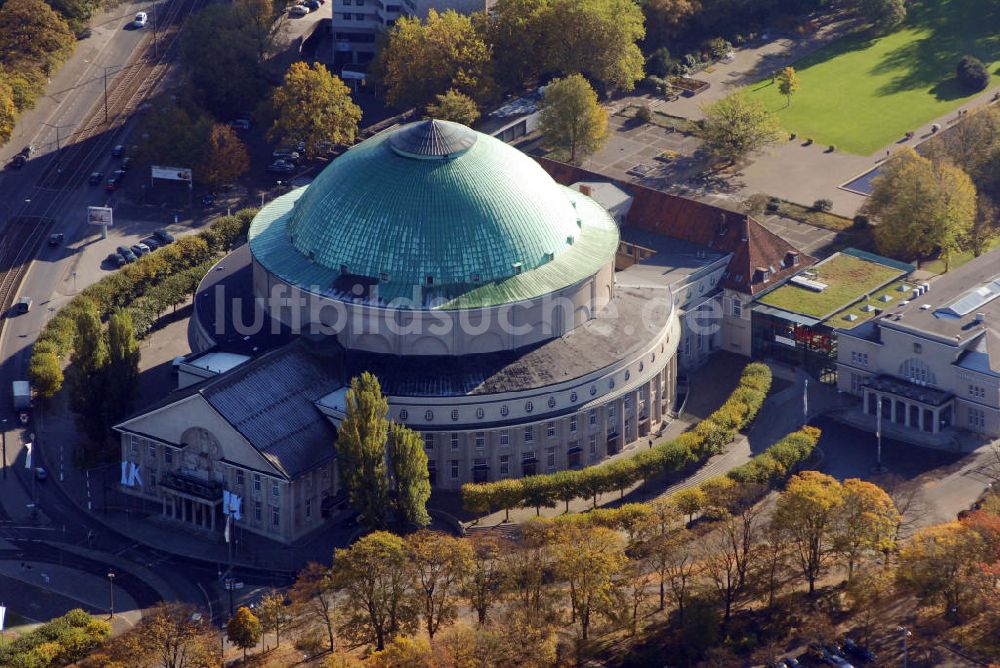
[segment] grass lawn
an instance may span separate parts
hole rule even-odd
[[[840,254],[808,270],[808,278],[828,285],[823,291],[819,292],[800,287],[789,283],[769,293],[759,300],[766,305],[817,318],[825,318],[901,276],[904,272],[898,269],[848,255]]]
[[[829,318],[826,323],[832,327],[849,329],[861,324],[876,315],[874,310],[866,311],[865,306],[869,304],[874,307],[880,309],[894,306],[903,300],[910,298],[912,289],[915,285],[914,282],[902,279],[893,282],[885,287],[870,294],[868,300],[860,301],[838,312]],[[884,294],[892,298],[890,302],[880,301]],[[856,320],[851,321],[844,318],[849,314],[854,315]],[[905,291],[900,291],[898,287],[906,287]]]
[[[817,143],[861,155],[868,155],[900,139],[903,135],[959,106],[971,96],[955,80],[955,66],[966,53],[980,57],[992,74],[992,84],[1000,83],[1000,4],[993,0],[921,0],[910,5],[908,21],[897,32],[873,39],[869,33],[846,36],[794,64],[802,84],[789,105],[769,78],[747,88],[750,95],[778,114],[783,127],[803,140],[810,137]]]
[[[948,270],[952,271],[975,258],[971,251],[964,251],[954,253],[951,258],[949,265]],[[935,259],[930,261],[920,263],[920,269],[928,271],[937,274],[941,274],[945,273],[945,264],[943,260],[939,259]],[[1000,246],[1000,239],[994,239],[988,245],[988,251]]]

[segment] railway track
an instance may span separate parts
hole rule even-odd
[[[51,159],[19,212],[11,217],[0,241],[0,332],[33,260],[47,236],[59,212],[69,197],[69,189],[82,184],[97,159],[107,154],[118,133],[128,121],[128,113],[157,86],[171,66],[179,48],[179,37],[184,20],[204,4],[206,0],[171,0],[161,14],[155,46],[152,35],[141,44],[127,64],[113,80],[108,92],[108,123],[104,122],[104,99],[94,104],[85,121],[68,139],[61,152]],[[31,200],[47,202],[43,212],[26,215]]]

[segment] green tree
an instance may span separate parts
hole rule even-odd
[[[92,302],[85,302],[76,314],[74,319],[75,329],[72,354],[66,376],[70,405],[77,417],[78,426],[93,444],[99,447],[104,444],[107,434],[108,421],[106,413],[105,393],[107,388],[106,371],[109,361],[109,352],[97,310]]]
[[[343,594],[340,631],[344,636],[359,644],[374,644],[376,650],[383,650],[387,642],[401,633],[410,633],[416,628],[420,612],[419,602],[411,587],[412,575],[406,546],[400,537],[384,531],[377,531],[363,537],[348,549],[334,551],[332,572],[334,586]]]
[[[202,168],[198,170],[203,181],[212,186],[219,186],[232,183],[250,169],[250,158],[245,146],[232,128],[224,124],[214,124],[209,134],[205,157]]]
[[[885,554],[894,549],[896,529],[902,519],[891,497],[877,485],[858,479],[848,479],[843,482],[843,503],[836,519],[834,542],[835,547],[847,561],[849,581],[853,578],[856,565],[868,554]]]
[[[492,52],[496,75],[504,90],[515,90],[538,77],[546,65],[544,57],[547,41],[551,38],[545,33],[546,25],[544,14],[549,4],[548,0],[498,0],[491,9],[486,28],[488,43],[492,45]]]
[[[59,392],[63,384],[63,372],[57,355],[51,345],[40,344],[44,347],[40,350],[37,342],[29,363],[29,377],[32,387],[39,398],[50,399]]]
[[[246,662],[247,650],[255,646],[260,640],[263,632],[260,621],[249,608],[241,606],[227,624],[227,638],[235,645],[243,650],[243,661]]]
[[[264,90],[264,79],[259,58],[260,45],[256,38],[255,22],[250,12],[238,11],[236,7],[227,3],[209,5],[191,17],[181,34],[181,65],[196,93],[197,101],[220,119],[229,116],[235,111],[255,108]]]
[[[682,514],[687,515],[689,525],[693,522],[693,518],[695,514],[703,510],[708,505],[708,498],[705,492],[699,487],[690,487],[678,491],[671,495],[670,499],[673,504]]]
[[[311,158],[321,154],[325,148],[332,144],[353,144],[362,114],[361,109],[352,100],[349,89],[339,77],[333,75],[320,63],[314,63],[311,68],[305,63],[300,61],[292,64],[286,73],[282,84],[275,89],[270,100],[275,119],[267,135],[271,141],[281,144],[305,143],[305,155]]]
[[[280,647],[280,638],[281,632],[290,626],[292,619],[289,609],[286,603],[284,594],[272,589],[267,593],[263,595],[257,608],[257,613],[263,629],[272,631],[275,635],[275,645]]]
[[[264,63],[266,59],[275,49],[275,45],[278,37],[287,20],[287,14],[283,11],[283,7],[276,12],[274,0],[235,0],[232,6],[232,10],[239,18],[239,23],[245,27],[247,35],[252,39],[257,53],[258,62]]]
[[[567,154],[570,161],[576,161],[578,157],[594,153],[604,145],[608,136],[607,126],[608,120],[607,111],[598,104],[597,95],[586,80],[578,73],[562,79],[555,80],[545,88],[540,124],[546,141]]]
[[[874,180],[872,193],[863,208],[864,212],[876,218],[879,224],[875,228],[875,238],[880,252],[890,256],[906,259],[926,257],[937,251],[945,260],[946,266],[951,253],[958,249],[972,228],[976,213],[976,190],[970,178],[960,169],[946,162],[936,162],[917,154],[912,148],[905,148],[885,164],[881,174]]]
[[[108,319],[107,339],[108,359],[105,400],[107,417],[110,423],[118,421],[130,412],[138,385],[140,353],[131,316],[127,310],[118,310]]]
[[[606,610],[614,599],[615,585],[618,575],[627,562],[624,550],[625,546],[624,538],[616,531],[604,528],[568,524],[557,531],[557,538],[553,545],[555,557],[555,571],[569,586],[572,616],[580,625],[581,638],[586,641],[589,637],[589,632],[594,614],[601,610]]]
[[[470,607],[476,611],[479,625],[486,624],[490,609],[499,602],[504,578],[501,566],[501,554],[505,547],[504,540],[489,534],[474,534],[467,538],[472,549],[468,566],[463,573],[462,592],[469,602]]]
[[[421,530],[409,536],[405,541],[409,552],[426,631],[431,640],[442,626],[451,623],[457,616],[458,602],[464,576],[473,565],[473,549],[467,541],[439,532]]]
[[[858,0],[858,8],[862,16],[878,30],[887,32],[897,27],[905,20],[907,13],[905,0]]]
[[[389,501],[395,513],[397,521],[401,528],[413,525],[420,527],[426,526],[431,522],[425,506],[431,492],[429,480],[428,461],[422,438],[418,433],[407,427],[393,423],[389,427],[386,451],[389,491]]]
[[[13,132],[17,118],[18,111],[13,96],[13,89],[6,83],[0,80],[0,144],[4,143],[8,141]]]
[[[808,580],[810,596],[815,592],[815,581],[822,574],[834,552],[834,539],[837,520],[844,501],[843,486],[832,477],[815,471],[806,471],[792,477],[785,489],[779,497],[772,524],[792,547],[794,558],[802,575]]]
[[[0,8],[0,42],[4,47],[0,52],[0,64],[15,71],[22,71],[36,67],[48,75],[71,54],[76,41],[65,21],[42,0],[7,0]]]
[[[645,16],[647,43],[651,45],[659,45],[671,42],[681,35],[686,22],[701,9],[699,0],[642,0],[639,4]]]
[[[798,90],[800,86],[800,81],[795,69],[791,66],[787,66],[778,73],[776,78],[778,83],[779,92],[786,97],[786,107],[790,105],[791,98]]]
[[[430,118],[456,122],[470,127],[480,116],[478,106],[472,98],[453,89],[449,89],[446,93],[435,95],[436,102],[427,106],[426,113]]]
[[[188,98],[181,98],[175,101],[160,99],[155,101],[151,110],[142,120],[140,128],[140,150],[142,157],[156,164],[170,164],[184,167],[200,165],[204,157],[205,150],[212,127],[212,122],[209,116]]]
[[[742,94],[735,94],[703,107],[705,118],[703,124],[702,137],[706,147],[713,155],[725,161],[734,162],[777,141],[780,136],[780,129],[776,119],[761,103]]]
[[[339,428],[336,446],[338,454],[341,479],[353,507],[361,514],[366,525],[374,529],[382,528],[387,525],[389,506],[389,495],[385,451],[389,428],[389,422],[386,417],[388,410],[388,402],[382,394],[378,379],[371,373],[366,372],[352,379],[346,398],[346,415]]]
[[[450,10],[440,13],[431,8],[424,22],[415,17],[400,17],[389,32],[387,41],[378,55],[377,67],[388,90],[387,99],[391,105],[404,109],[412,107],[423,108],[435,100],[435,96],[454,90],[482,102],[493,96],[494,88],[490,50],[479,31],[475,28],[472,17]],[[420,67],[414,67],[414,63],[420,63]]]
[[[304,616],[321,622],[327,634],[328,650],[333,653],[335,646],[335,611],[333,603],[333,582],[329,568],[315,562],[309,562],[298,574],[288,594],[293,609],[300,617]]]

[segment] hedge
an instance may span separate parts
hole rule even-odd
[[[740,483],[750,483],[771,487],[791,475],[795,467],[810,457],[821,434],[820,430],[814,427],[804,426],[801,430],[789,434],[746,463],[729,471],[726,476]]]
[[[34,345],[29,368],[46,368],[44,355],[55,354],[58,359],[63,360],[72,352],[75,315],[89,303],[95,304],[103,320],[117,308],[129,308],[139,336],[145,335],[164,311],[183,302],[189,294],[193,294],[200,280],[220,255],[232,249],[246,234],[257,210],[248,208],[217,219],[206,229],[197,234],[182,238],[123,267],[84,289],[54,315],[42,329]],[[59,385],[31,376],[32,382],[42,397],[50,397],[59,390]]]
[[[770,388],[772,379],[770,369],[762,363],[751,363],[744,368],[736,388],[723,405],[691,430],[670,441],[661,443],[632,457],[581,469],[485,483],[468,483],[462,486],[463,504],[468,511],[486,514],[495,509],[510,510],[517,507],[551,507],[558,501],[564,502],[567,513],[571,499],[590,498],[595,509],[598,494],[617,491],[623,496],[624,490],[633,484],[667,473],[679,471],[720,451],[732,441],[738,431],[748,425],[758,413]]]
[[[95,619],[81,609],[77,608],[3,644],[0,644],[0,666],[8,666],[22,668],[47,668],[54,665],[67,665],[79,661],[93,649],[111,636],[111,625],[106,621]]]

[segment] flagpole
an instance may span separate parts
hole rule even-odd
[[[808,423],[808,378],[806,378],[804,383],[803,402],[803,427]]]
[[[877,423],[876,427],[877,445],[877,456],[875,469],[878,473],[884,470],[882,463],[882,398],[876,394],[877,406]]]

